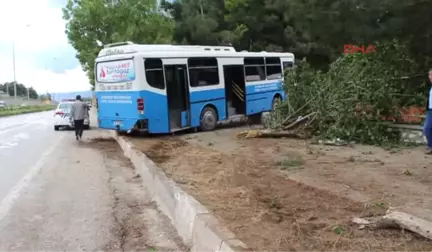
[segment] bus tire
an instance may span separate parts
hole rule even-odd
[[[281,97],[278,95],[277,95],[273,98],[272,105],[272,111],[275,111],[276,108],[282,101]]]
[[[212,107],[206,106],[202,111],[200,118],[200,129],[203,131],[211,131],[215,129],[217,125],[218,116],[217,115],[216,111]]]
[[[262,113],[257,113],[259,114],[256,114],[248,116],[247,120],[248,124],[248,125],[252,126],[250,125],[258,125],[262,124],[262,120],[261,119],[262,117]]]

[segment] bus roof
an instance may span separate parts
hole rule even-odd
[[[233,47],[223,46],[204,46],[182,45],[158,44],[136,44],[129,42],[122,42],[111,44],[105,45],[103,49],[100,51],[98,56],[106,56],[118,54],[122,54],[142,52],[152,52],[156,51],[160,52],[171,51],[179,52],[184,51],[196,51],[200,52],[207,51],[220,51],[235,52],[235,49]]]
[[[246,52],[248,51],[237,52],[233,47],[223,46],[201,46],[157,44],[147,45],[149,44],[135,44],[131,42],[123,42],[107,45],[99,52],[97,61],[106,60],[114,60],[118,58],[123,58],[129,54],[139,54],[146,57],[157,57],[161,58],[168,57],[266,57],[283,57],[295,59],[293,53],[269,52]]]

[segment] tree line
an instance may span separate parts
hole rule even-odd
[[[30,87],[28,90],[26,86],[20,83],[16,83],[17,96],[20,97],[28,97],[28,96],[32,99],[38,99],[39,97],[39,95],[33,87]],[[7,82],[3,84],[0,84],[0,90],[4,92],[10,96],[14,96],[14,82]]]
[[[63,11],[67,24],[66,31],[69,41],[78,52],[77,57],[93,83],[93,73],[94,61],[103,44],[124,41],[147,44],[160,43],[215,45],[233,45],[237,50],[260,51],[284,51],[293,52],[298,59],[305,59],[315,68],[326,70],[335,60],[343,54],[344,45],[349,44],[360,45],[374,45],[378,43],[395,42],[406,47],[409,55],[418,67],[417,72],[422,75],[430,67],[432,52],[431,40],[432,30],[428,28],[432,21],[432,17],[428,12],[432,7],[432,0],[383,0],[379,1],[369,0],[253,0],[163,0],[159,6],[156,0],[143,1],[139,0],[69,0]]]

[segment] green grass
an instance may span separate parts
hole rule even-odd
[[[10,116],[22,114],[38,112],[46,111],[55,109],[56,105],[29,105],[27,106],[12,106],[5,108],[0,108],[0,117]]]

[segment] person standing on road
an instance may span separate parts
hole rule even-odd
[[[431,155],[432,155],[432,69],[430,69],[428,74],[429,76],[429,80],[431,87],[430,87],[426,110],[426,118],[424,126],[424,133],[426,137],[427,141],[427,145],[428,149],[426,154]]]
[[[84,102],[82,100],[80,95],[77,95],[75,101],[72,106],[71,111],[71,117],[73,121],[74,119],[74,124],[76,140],[78,140],[82,139],[82,136],[84,128],[84,118],[85,120],[88,114],[88,105]]]

